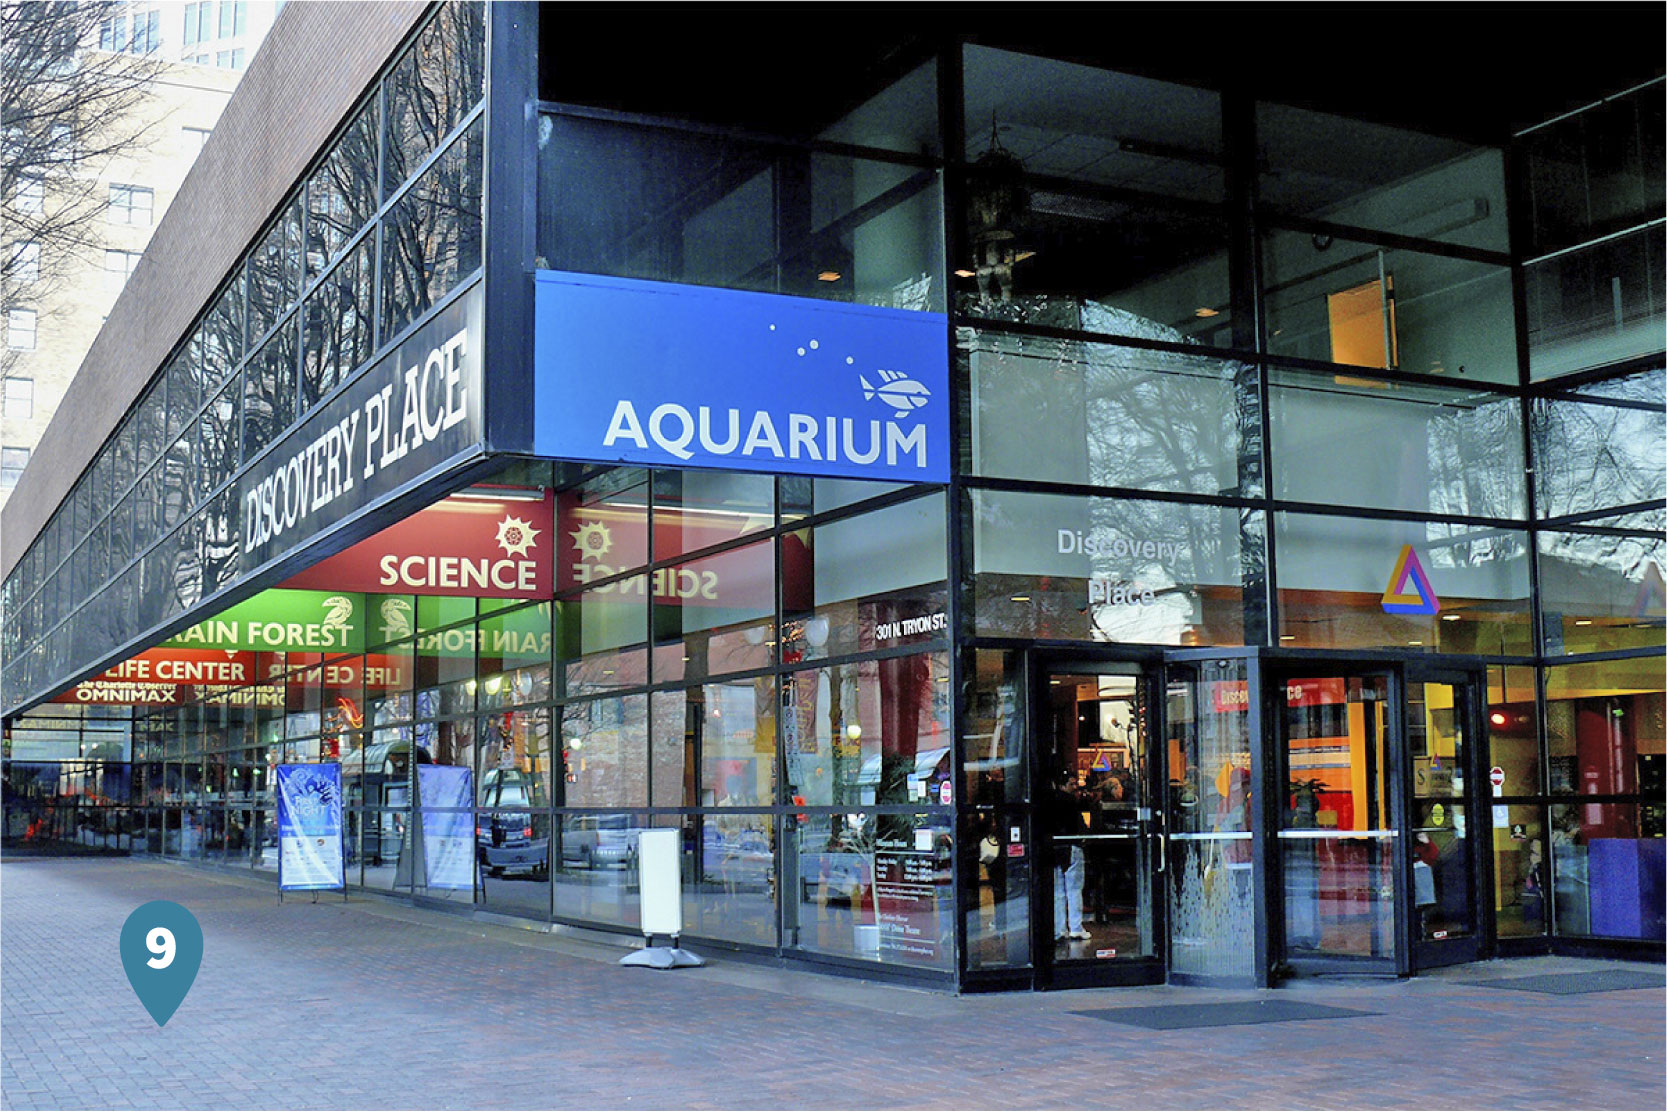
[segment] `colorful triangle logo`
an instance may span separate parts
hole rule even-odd
[[[1382,607],[1387,613],[1433,615],[1440,612],[1441,604],[1419,559],[1409,543],[1403,546],[1381,601]]]

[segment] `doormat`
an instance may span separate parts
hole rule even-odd
[[[1259,1000],[1242,1002],[1115,1008],[1076,1012],[1077,1015],[1154,1030],[1170,1030],[1370,1016],[1381,1013],[1287,1000]]]
[[[1579,973],[1539,975],[1527,977],[1472,981],[1464,983],[1480,987],[1561,995],[1570,995],[1647,988],[1661,989],[1665,987],[1664,975],[1637,971],[1611,970]]]

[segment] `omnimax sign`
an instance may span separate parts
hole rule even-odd
[[[949,477],[949,380],[945,315],[738,291],[548,271],[537,274],[535,357],[535,452],[568,459],[919,482],[946,482]]]

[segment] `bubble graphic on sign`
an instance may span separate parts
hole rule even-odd
[[[121,930],[119,944],[120,957],[130,983],[143,1006],[159,1026],[165,1025],[177,1010],[192,986],[201,964],[204,948],[202,930],[195,916],[184,907],[171,901],[157,900],[142,905],[129,916]]]

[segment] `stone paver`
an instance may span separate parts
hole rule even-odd
[[[0,1097],[4,1108],[1419,1108],[1664,1108],[1664,991],[1647,989],[1564,997],[1478,988],[1465,981],[1581,969],[1661,967],[1543,958],[1465,967],[1405,981],[1299,981],[1274,995],[1377,1013],[1361,1017],[1181,1031],[1149,1031],[1075,1014],[1097,1008],[1258,998],[1266,994],[1166,987],[961,997],[742,964],[719,955],[706,969],[661,973],[616,967],[618,948],[423,912],[368,897],[276,900],[271,888],[170,865],[133,861],[31,860],[0,865]],[[134,907],[156,897],[176,900],[194,911],[205,929],[205,961],[189,998],[166,1027],[156,1028],[129,990],[116,951],[119,927]]]

